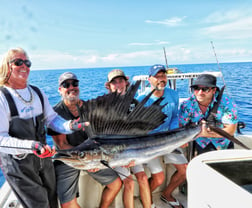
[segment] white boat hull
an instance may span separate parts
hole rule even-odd
[[[235,162],[240,163],[244,161],[249,161],[252,165],[252,150],[234,150],[227,150],[217,151],[205,153],[194,158],[189,164],[187,169],[188,191],[188,208],[207,208],[211,207],[216,208],[222,208],[226,207],[230,208],[247,207],[252,207],[252,194],[245,189],[240,185],[234,182],[235,177],[243,178],[246,173],[247,176],[246,167],[243,167],[245,171],[238,170],[236,169],[238,175],[236,175],[235,171],[232,172],[233,178],[226,177],[220,172],[215,169],[211,166],[213,164],[218,165],[216,166],[231,163],[235,164]],[[252,181],[252,173],[251,177],[250,181]]]

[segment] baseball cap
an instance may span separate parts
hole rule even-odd
[[[74,73],[70,72],[66,72],[62,74],[61,74],[59,78],[59,85],[61,85],[64,81],[72,79],[75,80],[79,81],[77,78],[77,77]]]
[[[128,78],[124,73],[122,70],[118,69],[115,69],[111,71],[108,73],[108,82],[111,82],[114,78],[118,77],[122,77],[126,79],[124,80],[128,80]]]
[[[152,66],[151,67],[149,70],[149,76],[155,76],[158,72],[162,71],[166,73],[166,69],[164,65],[158,64],[156,64]]]
[[[202,74],[201,76],[200,74],[191,86],[192,87],[200,85],[208,87],[217,87],[216,84],[217,81],[215,76],[208,74]]]

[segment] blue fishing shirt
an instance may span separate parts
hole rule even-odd
[[[177,92],[176,91],[166,87],[164,90],[164,96],[163,94],[164,99],[161,103],[161,105],[166,105],[162,110],[167,116],[164,123],[162,124],[151,132],[152,133],[158,132],[172,130],[170,129],[178,128],[178,113],[179,97]],[[141,94],[137,97],[137,99],[140,103],[151,91],[151,90],[152,89],[148,88]],[[150,98],[146,103],[145,106],[149,106],[156,101],[160,97],[157,97],[152,94]]]
[[[180,105],[179,114],[179,123],[183,126],[184,126],[190,122],[197,122],[206,117],[209,113],[210,109],[212,109],[215,102],[217,102],[217,97],[219,93],[217,92],[216,91],[215,95],[206,112],[205,115],[202,112],[199,107],[198,103],[194,94],[186,100]],[[223,124],[236,124],[238,121],[237,107],[235,103],[233,103],[232,99],[228,97],[229,96],[223,94],[219,105],[217,111],[215,118],[217,122],[216,125],[218,127],[223,128]],[[228,139],[224,138],[214,138],[200,137],[196,139],[196,141],[202,148],[204,148],[211,142],[216,148],[217,149],[226,149],[228,146],[230,142]]]

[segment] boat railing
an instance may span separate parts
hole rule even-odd
[[[177,89],[176,81],[179,80],[189,79],[188,86],[190,92],[190,87],[192,84],[194,79],[198,77],[199,75],[204,74],[210,74],[216,77],[222,77],[222,73],[221,72],[211,71],[204,71],[206,72],[201,72],[185,73],[181,73],[167,74],[167,78],[170,84],[170,87],[175,90]],[[139,94],[145,91],[146,87],[148,87],[148,81],[147,83],[149,76],[147,75],[137,75],[139,76],[134,76],[132,80],[135,81],[139,80],[141,81],[140,88],[138,92]]]

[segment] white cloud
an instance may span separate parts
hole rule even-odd
[[[153,20],[145,20],[146,23],[155,24],[160,24],[168,26],[176,26],[180,25],[184,18],[185,20],[186,16],[185,16],[181,18],[177,17],[173,17],[169,19],[155,21]]]
[[[233,11],[229,11],[223,12],[221,11],[215,12],[211,14],[207,17],[206,18],[204,21],[204,22],[209,23],[219,23],[229,21],[233,21],[238,19],[242,17],[244,17],[244,13],[240,13],[242,12],[238,10],[237,11],[231,10]]]
[[[248,16],[250,17],[243,18],[226,23],[216,25],[204,28],[201,31],[203,34],[213,38],[229,39],[237,39],[248,38],[252,38],[252,16]]]
[[[119,54],[110,54],[106,56],[101,58],[101,60],[106,61],[104,62],[110,61],[108,62],[113,61],[115,61],[119,56]]]
[[[136,66],[151,65],[157,63],[165,64],[165,60],[164,55],[162,48],[159,50],[136,50],[131,52],[123,53],[124,52],[101,54],[101,52],[91,50],[93,51],[82,51],[82,53],[77,55],[68,53],[63,53],[59,51],[40,51],[39,53],[31,52],[30,56],[33,64],[32,70],[41,69],[62,69],[98,67],[107,67],[130,66]],[[182,64],[195,63],[215,63],[215,58],[211,51],[207,50],[198,46],[180,45],[174,45],[166,48],[166,53],[169,66],[170,65]],[[247,61],[251,60],[252,50],[248,50],[244,48],[236,48],[228,49],[224,48],[218,51],[218,57],[220,62],[241,61]]]
[[[43,51],[37,52],[36,51],[29,53],[29,55],[33,64],[33,69],[45,69],[52,68],[56,69],[63,68],[74,68],[81,67],[86,65],[89,66],[98,62],[100,58],[95,51],[89,52],[91,51],[87,51],[78,55],[71,54],[69,53],[65,53],[58,51]]]
[[[160,45],[165,45],[170,43],[166,41],[162,41],[156,40],[155,42],[149,43],[144,43],[140,42],[130,43],[127,45],[138,46],[145,46]]]
[[[210,26],[204,27],[206,28],[201,29],[201,34],[212,38],[219,39],[248,39],[252,38],[252,14],[251,16],[252,11],[250,9],[244,8],[243,9],[239,9],[226,11],[221,11],[215,12],[207,16],[203,21],[204,24],[208,24]]]

